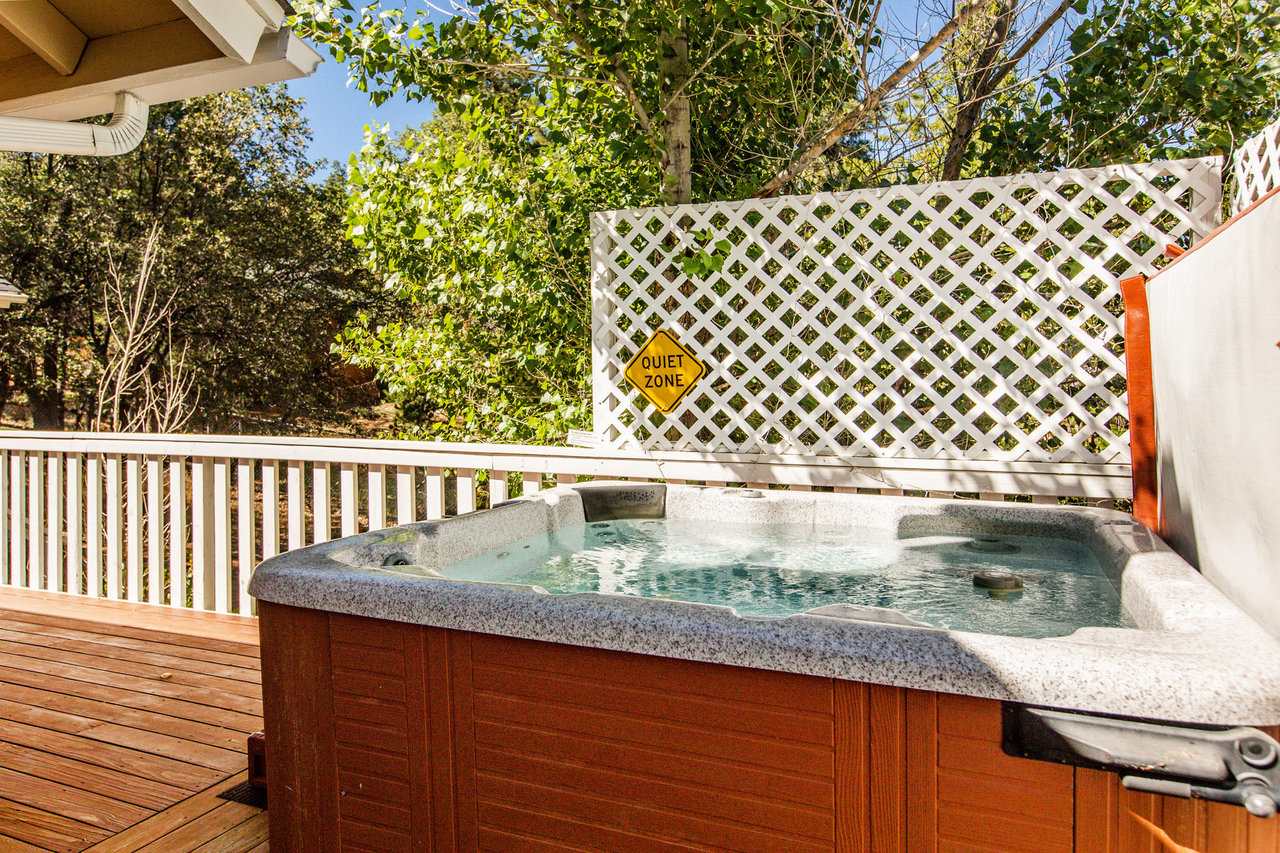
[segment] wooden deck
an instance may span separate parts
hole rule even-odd
[[[256,620],[7,589],[0,591],[0,853],[123,853],[142,850],[148,853],[247,853],[267,850],[266,811],[218,798],[218,793],[245,780],[245,737],[262,726]]]

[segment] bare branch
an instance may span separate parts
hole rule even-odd
[[[1073,5],[1073,0],[1062,0],[1058,7],[1013,52],[1004,62],[996,65],[996,56],[1008,40],[1009,26],[1015,11],[1011,5],[1000,15],[992,29],[987,48],[976,62],[968,83],[960,92],[956,119],[944,159],[940,179],[954,180],[960,177],[965,156],[986,103],[1034,45],[1041,40]]]
[[[892,91],[934,52],[951,38],[962,24],[986,5],[982,2],[973,2],[963,8],[903,63],[871,93],[851,110],[834,118],[813,138],[803,146],[803,152],[764,186],[756,197],[765,198],[773,196],[814,165],[830,147],[870,119],[886,96]]]
[[[136,278],[127,282],[116,259],[109,255],[107,280],[104,286],[104,312],[107,328],[107,360],[98,385],[97,404],[93,428],[129,431],[175,431],[181,429],[194,414],[198,394],[192,394],[196,379],[186,362],[187,348],[175,355],[173,337],[177,289],[163,296],[154,279],[159,255],[159,225],[152,228],[144,244]]]

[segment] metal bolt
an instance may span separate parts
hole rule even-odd
[[[1277,760],[1277,751],[1273,743],[1258,737],[1245,737],[1237,742],[1237,749],[1245,763],[1255,768],[1263,769],[1268,768],[1275,764]]]
[[[1249,790],[1243,795],[1242,802],[1245,809],[1252,815],[1259,818],[1270,818],[1276,814],[1277,806],[1273,797],[1264,789],[1259,786],[1251,786]]]

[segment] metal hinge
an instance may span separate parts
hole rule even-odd
[[[1213,727],[1097,715],[1003,703],[1003,748],[1008,755],[1104,770],[1121,775],[1123,784],[1129,789],[1170,796],[1201,799],[1240,805],[1257,817],[1272,817],[1280,806],[1280,744],[1259,729],[1244,727]]]

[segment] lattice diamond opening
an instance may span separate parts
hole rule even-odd
[[[1263,129],[1260,133],[1242,143],[1232,157],[1232,172],[1234,185],[1230,212],[1234,215],[1244,209],[1280,184],[1280,122],[1276,122]]]
[[[593,382],[595,431],[613,446],[650,449],[1057,462],[1128,463],[1122,319],[1117,276],[1156,270],[1165,243],[1188,245],[1217,226],[1221,201],[1220,159],[1199,159],[794,197],[593,214]],[[627,387],[621,373],[635,346],[657,327],[669,329],[709,364],[711,373],[670,415],[661,415]],[[685,277],[679,259],[699,246],[707,231],[730,246],[721,271],[701,280]]]

